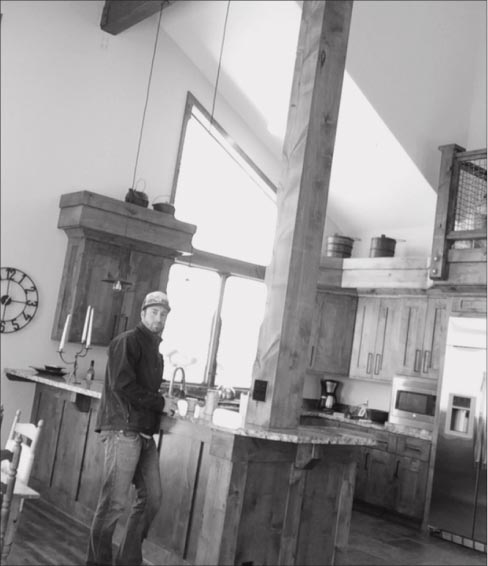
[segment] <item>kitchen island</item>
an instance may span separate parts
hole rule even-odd
[[[355,480],[358,447],[376,444],[372,435],[322,427],[301,426],[294,430],[266,430],[255,427],[232,430],[216,426],[204,419],[163,417],[158,438],[164,503],[154,522],[144,548],[145,559],[154,564],[333,564],[336,549],[347,545]],[[40,376],[29,370],[5,370],[6,374],[37,383],[31,420],[45,419],[45,426],[38,450],[42,457],[37,459],[32,474],[34,487],[48,500],[66,512],[89,524],[97,501],[103,464],[103,453],[93,428],[100,395],[100,391]]]

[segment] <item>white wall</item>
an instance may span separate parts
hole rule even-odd
[[[1,68],[1,185],[2,266],[18,267],[30,275],[39,289],[40,305],[34,320],[19,332],[1,335],[2,368],[26,368],[30,365],[60,364],[55,344],[50,338],[67,243],[66,234],[57,228],[60,194],[86,189],[123,200],[131,184],[158,16],[153,17],[116,36],[112,36],[99,29],[104,1],[66,1],[2,1]],[[137,176],[145,179],[150,203],[157,195],[170,193],[187,91],[191,91],[210,111],[213,88],[170,39],[161,32],[155,63]],[[219,100],[219,114],[215,117],[271,179],[278,182],[279,163],[228,106]],[[30,418],[34,385],[8,381],[2,374],[2,403],[5,408],[3,433],[7,429],[17,408],[21,409],[25,418]],[[105,365],[105,348],[96,348],[80,362],[80,373],[86,371],[90,359],[94,359],[98,378],[102,379]],[[74,345],[67,348],[69,356],[74,350]]]
[[[469,150],[486,147],[486,1],[361,0],[354,3],[346,62],[346,69],[331,179],[328,213],[339,227],[339,233],[361,239],[354,244],[353,257],[368,257],[371,239],[382,234],[407,241],[397,247],[397,256],[421,257],[430,255],[440,161],[439,146],[455,142]]]

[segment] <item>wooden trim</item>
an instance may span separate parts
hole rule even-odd
[[[116,35],[124,31],[175,3],[176,0],[106,0],[103,9],[100,25],[102,30],[113,35]]]
[[[485,148],[483,149],[465,151],[459,152],[456,156],[457,161],[469,161],[478,159],[482,159],[487,157],[487,149]]]
[[[275,194],[277,193],[277,187],[259,167],[254,162],[247,154],[212,116],[190,91],[188,91],[186,100],[181,133],[177,154],[177,158],[171,193],[170,202],[174,204],[180,168],[181,160],[183,151],[187,127],[192,114],[192,109],[194,105],[206,118],[232,148],[246,163],[263,182],[268,185]],[[219,141],[216,137],[212,136],[216,142],[221,145]],[[223,145],[223,150],[228,150]],[[213,135],[210,131],[208,135]]]
[[[453,249],[449,250],[448,257],[449,263],[466,262],[486,262],[487,256],[487,248],[473,248],[471,249]]]
[[[470,230],[451,230],[446,236],[446,240],[467,240],[482,239],[486,239],[487,235],[486,227],[482,228]]]
[[[432,248],[431,256],[432,260],[429,272],[430,278],[434,280],[442,280],[447,278],[447,257],[448,247],[446,241],[446,234],[452,229],[454,222],[454,205],[457,195],[458,183],[459,165],[456,159],[458,153],[466,150],[464,148],[455,144],[444,145],[439,147],[442,153],[439,177],[439,181]]]
[[[224,274],[231,275],[241,276],[263,281],[265,276],[266,267],[251,263],[223,256],[200,250],[194,250],[191,256],[178,257],[174,262],[194,267],[207,268]]]

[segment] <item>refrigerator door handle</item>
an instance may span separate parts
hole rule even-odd
[[[478,414],[476,414],[474,436],[475,434],[474,453],[474,461],[476,465],[480,463],[486,468],[487,457],[486,452],[486,370],[483,374],[482,382],[480,389]]]

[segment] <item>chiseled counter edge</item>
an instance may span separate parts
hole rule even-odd
[[[260,429],[251,427],[232,429],[215,425],[203,419],[191,419],[194,423],[216,430],[220,430],[242,436],[300,444],[323,444],[346,445],[375,445],[376,441],[372,435],[367,433],[345,432],[330,428],[301,425],[295,430],[288,431]],[[82,384],[67,383],[64,379],[59,379],[38,375],[35,370],[6,368],[4,372],[9,379],[9,375],[25,380],[43,384],[75,393],[99,399],[101,398],[101,389],[103,385],[101,382],[94,382],[90,390]],[[176,416],[173,420],[191,420]],[[171,421],[172,417],[163,417],[166,422]],[[168,426],[166,431],[171,433],[171,426]]]
[[[69,383],[63,378],[58,378],[43,376],[36,373],[35,370],[23,369],[17,369],[5,368],[4,373],[9,380],[30,381],[47,385],[57,388],[99,399],[101,398],[101,391],[103,384],[97,381],[93,382],[92,388],[88,389],[83,383],[77,384]]]

